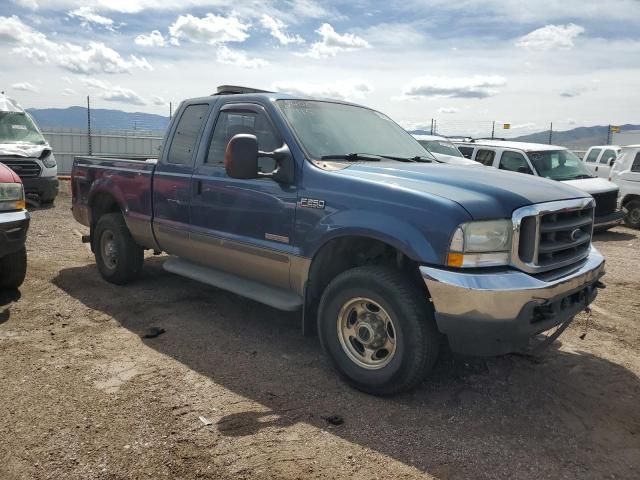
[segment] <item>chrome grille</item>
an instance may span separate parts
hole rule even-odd
[[[41,172],[41,167],[35,160],[26,158],[0,158],[0,163],[4,164],[10,168],[21,178],[31,178],[38,177]]]
[[[588,256],[591,247],[595,202],[591,199],[574,200],[544,203],[521,208],[515,211],[512,219],[514,227],[514,233],[512,251],[512,264],[522,270],[532,273],[537,273],[567,266],[577,262]]]

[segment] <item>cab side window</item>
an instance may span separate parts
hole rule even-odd
[[[599,164],[604,164],[608,165],[609,161],[609,160],[613,159],[615,160],[617,156],[617,154],[614,150],[608,149],[603,152],[603,153],[599,162]]]
[[[464,146],[456,145],[458,149],[462,154],[465,158],[470,159],[472,158],[474,149],[473,147]]]
[[[483,149],[479,149],[476,153],[475,160],[481,163],[486,166],[492,166],[495,156],[495,151]]]
[[[511,151],[503,151],[502,156],[501,154],[499,169],[516,172],[532,174],[531,168],[529,166],[527,161],[524,156],[520,153]]]
[[[637,152],[634,159],[633,163],[631,167],[631,171],[640,173],[640,152]]]
[[[189,165],[192,163],[194,152],[197,147],[197,140],[209,108],[209,104],[198,104],[186,107],[181,116],[172,139],[167,156],[167,163],[181,165]]]
[[[224,163],[224,157],[227,145],[233,136],[240,134],[247,134],[256,135],[258,142],[258,147],[260,151],[270,152],[282,146],[282,142],[272,127],[264,113],[223,111],[219,115],[216,122],[207,157],[205,163],[213,165]],[[272,172],[277,167],[274,159],[266,157],[259,157],[258,162],[259,171],[266,173]]]
[[[592,149],[589,153],[585,159],[585,163],[586,162],[592,163],[596,161],[602,149]]]

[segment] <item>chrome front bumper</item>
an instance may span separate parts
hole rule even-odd
[[[437,324],[440,331],[449,337],[449,342],[453,350],[462,353],[478,355],[494,355],[522,350],[532,336],[570,319],[594,300],[597,293],[596,283],[604,273],[604,257],[592,246],[589,255],[576,265],[534,276],[517,270],[482,271],[478,270],[463,272],[423,266],[420,270],[434,305]]]

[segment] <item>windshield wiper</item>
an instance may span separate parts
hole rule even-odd
[[[380,157],[403,162],[417,162],[430,163],[434,161],[424,156],[404,157],[400,157],[388,155],[380,155]]]
[[[336,154],[326,155],[320,156],[321,160],[335,160],[358,161],[381,161],[381,156],[377,155],[362,153],[349,153],[347,154]]]

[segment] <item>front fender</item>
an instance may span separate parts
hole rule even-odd
[[[316,224],[314,228],[306,235],[307,241],[303,246],[303,256],[313,258],[323,245],[336,238],[347,236],[358,236],[370,238],[380,241],[392,246],[410,258],[421,263],[434,264],[441,263],[440,255],[431,243],[417,227],[403,220],[385,214],[362,210],[349,210],[331,214]]]

